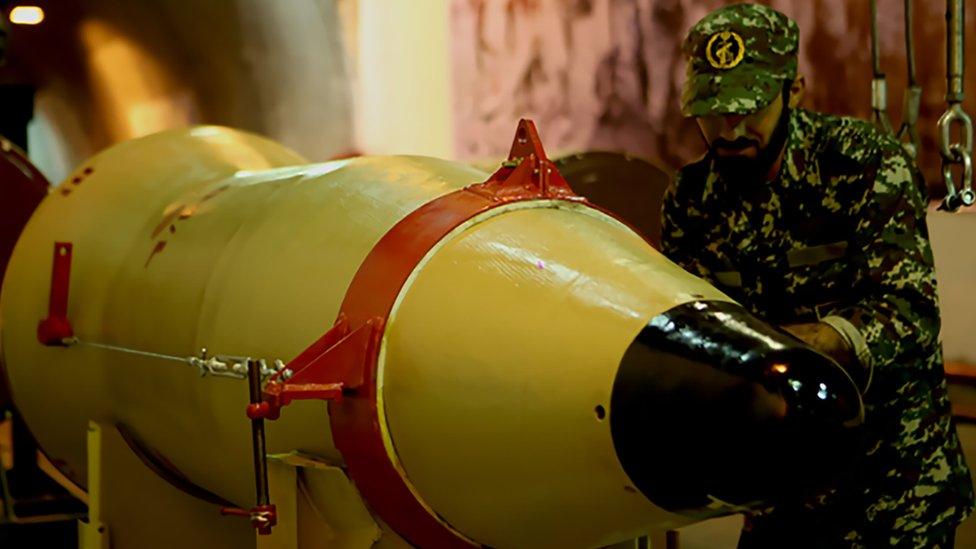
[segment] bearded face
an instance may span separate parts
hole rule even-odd
[[[788,136],[789,122],[789,85],[785,85],[782,94],[777,95],[768,105],[750,114],[732,114],[698,117],[697,121],[715,168],[724,180],[746,182],[765,179],[778,159]]]

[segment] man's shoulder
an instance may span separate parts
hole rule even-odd
[[[886,211],[894,207],[905,193],[917,193],[918,197],[925,197],[924,181],[917,167],[898,140],[866,121],[844,116],[838,116],[807,111],[817,130],[816,138],[811,145],[816,150],[821,173],[832,181],[829,192],[837,194],[838,202],[852,204],[870,201],[880,204],[874,209]]]
[[[839,164],[837,168],[857,169],[866,166],[880,163],[885,157],[902,152],[900,143],[891,136],[886,134],[867,121],[847,116],[840,116],[804,110],[803,114],[814,128],[811,145],[823,160]]]

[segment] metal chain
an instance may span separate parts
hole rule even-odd
[[[207,356],[207,348],[202,349],[199,356],[183,357],[141,350],[103,343],[82,340],[76,337],[71,337],[62,342],[67,346],[84,346],[161,360],[184,363],[197,368],[201,377],[211,376],[224,377],[243,380],[247,378],[249,357],[226,355]],[[270,367],[265,359],[258,359],[262,377],[268,377],[282,371],[282,377],[286,380],[291,377],[292,373],[282,360],[275,359]]]
[[[939,149],[942,159],[943,177],[947,192],[946,197],[939,209],[951,212],[958,210],[962,206],[970,206],[976,203],[976,194],[972,187],[972,161],[973,127],[972,120],[962,107],[964,96],[964,45],[965,37],[964,24],[965,20],[964,0],[947,0],[946,18],[947,24],[947,87],[946,96],[947,108],[938,121],[939,138]],[[962,186],[957,186],[953,174],[953,167],[961,167],[963,176]],[[954,141],[952,137],[952,125],[959,125],[961,129],[962,141]]]

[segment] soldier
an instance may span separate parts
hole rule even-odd
[[[865,404],[866,447],[848,474],[820,494],[797,494],[796,501],[776,502],[772,508],[747,516],[738,547],[899,547],[952,548],[956,527],[973,509],[973,486],[950,413],[939,335],[940,322],[932,257],[925,219],[927,200],[921,174],[897,141],[862,121],[799,109],[805,79],[797,74],[798,27],[790,18],[768,7],[739,3],[712,12],[691,28],[682,47],[688,59],[687,78],[681,99],[682,114],[695,119],[709,148],[703,158],[682,168],[664,200],[662,247],[664,253],[691,273],[707,279],[748,308],[837,360],[860,386]]]

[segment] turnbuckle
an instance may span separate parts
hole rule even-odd
[[[262,535],[268,535],[277,522],[276,506],[270,503],[264,424],[264,416],[260,414],[251,414],[251,408],[260,406],[264,402],[261,385],[262,369],[260,361],[247,358],[247,374],[249,386],[250,405],[248,409],[248,416],[251,420],[252,430],[252,448],[255,474],[256,494],[256,505],[250,509],[230,508],[221,508],[221,515],[227,515],[248,517],[253,527]]]

